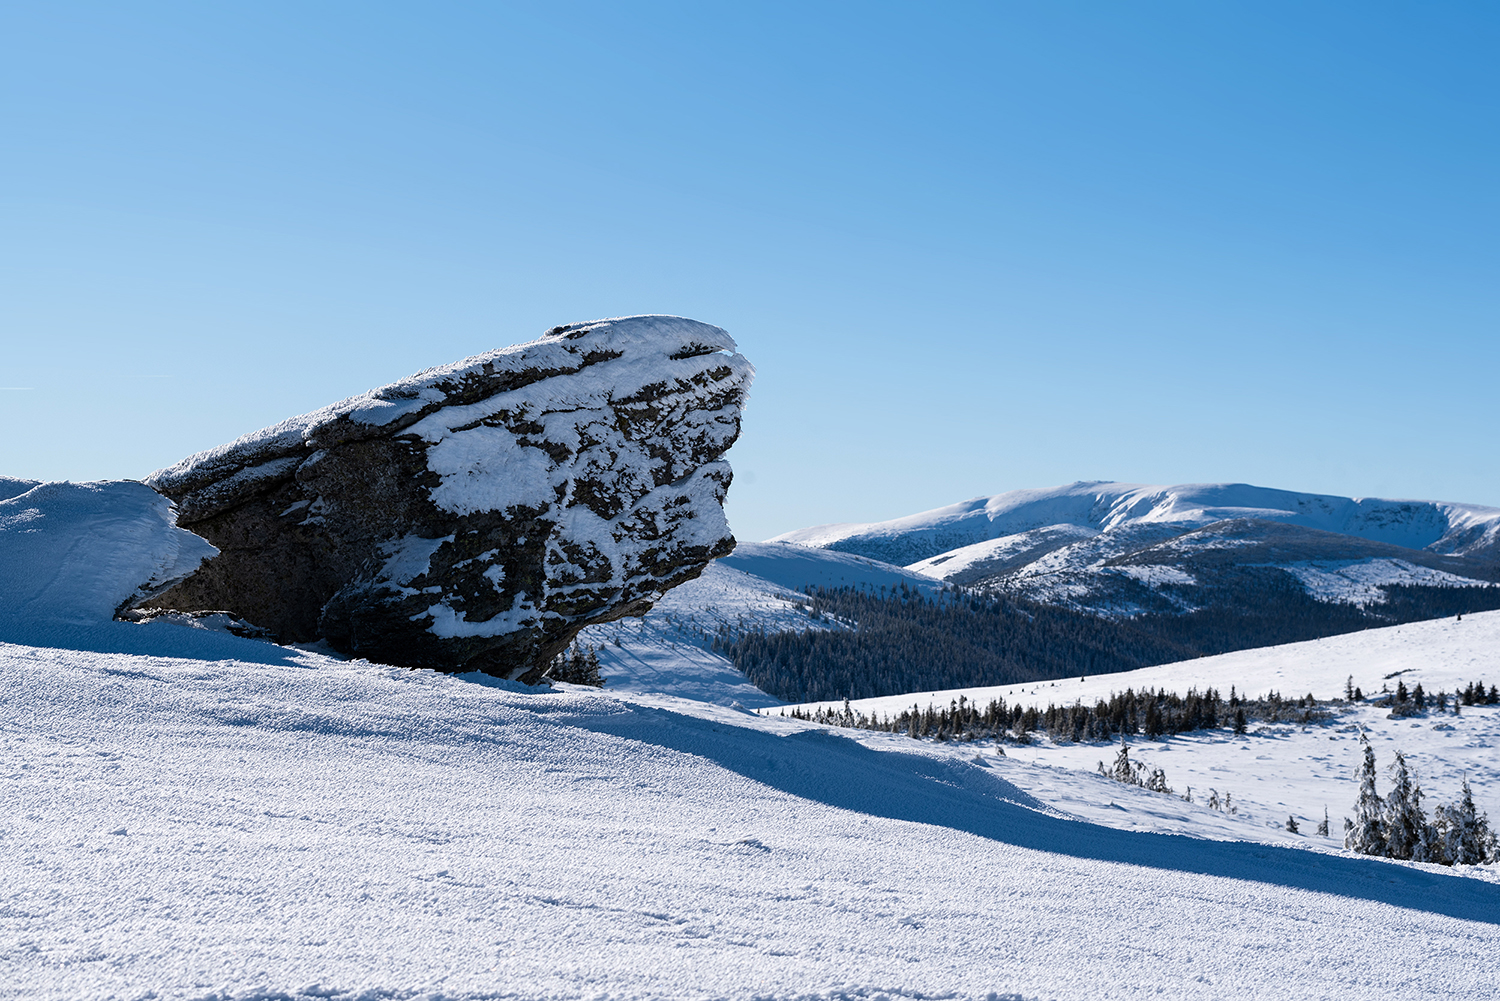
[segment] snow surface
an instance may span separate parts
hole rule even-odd
[[[1351,779],[1359,757],[1358,731],[1370,733],[1383,769],[1396,749],[1404,752],[1433,804],[1455,800],[1464,774],[1469,776],[1477,803],[1500,821],[1500,707],[1465,707],[1457,717],[1445,712],[1392,720],[1384,707],[1366,704],[1348,707],[1325,725],[1268,724],[1240,738],[1226,731],[1199,732],[1156,741],[1132,740],[1135,757],[1164,769],[1179,795],[1191,786],[1200,802],[1211,787],[1241,803],[1240,826],[1279,827],[1293,813],[1307,834],[1329,809],[1336,843],[1357,791]],[[851,707],[867,715],[894,715],[915,705],[945,707],[961,696],[982,706],[996,698],[1020,705],[1089,705],[1130,688],[1185,692],[1213,686],[1227,699],[1232,687],[1243,695],[1259,696],[1274,691],[1290,699],[1311,693],[1320,700],[1342,698],[1348,679],[1370,696],[1395,687],[1398,678],[1410,688],[1420,682],[1428,693],[1451,692],[1470,683],[1500,684],[1500,611],[1383,628],[1301,643],[1243,651],[1112,674],[1019,685],[945,690],[852,701]],[[1057,768],[1090,770],[1112,761],[1118,747],[1107,743],[1054,743],[1043,738],[1030,747],[1006,749],[1013,758]],[[1044,802],[1103,823],[1125,822],[1098,812],[1098,793],[1086,784],[1082,792],[1067,787],[1075,778],[1007,776]],[[1133,829],[1193,832],[1198,821],[1191,808],[1144,794],[1172,815],[1123,823]],[[795,706],[803,710],[842,709],[842,701]]]
[[[1500,543],[1500,509],[1447,502],[1350,498],[1294,492],[1241,484],[1202,484],[1154,486],[1096,481],[1048,489],[1020,490],[974,499],[901,518],[875,523],[821,525],[785,533],[772,540],[859,553],[906,566],[982,542],[1060,525],[1106,532],[1130,525],[1164,524],[1181,526],[1181,530],[1234,518],[1266,519],[1447,555],[1490,549]]]
[[[1396,559],[1366,559],[1368,560],[1325,562],[1321,561],[1286,564],[1280,566],[1295,576],[1312,596],[1322,601],[1359,605],[1380,604],[1387,599],[1381,588],[1392,584],[1452,587],[1485,587],[1489,582],[1478,581]]]
[[[0,645],[0,888],[0,980],[13,998],[694,998],[1022,998],[1491,997],[1500,885],[1480,877],[1272,843],[1183,838],[1113,829],[1054,812],[1007,779],[1024,764],[896,738],[866,739],[665,696],[626,696],[573,689],[542,695],[477,677],[450,678],[285,650],[264,663],[265,644],[237,641],[261,661],[152,657]]]
[[[143,597],[186,577],[217,550],[203,539],[177,527],[170,501],[134,480],[87,483],[40,483],[0,501],[0,630],[7,619],[34,629],[48,622],[106,622],[130,599]],[[10,491],[29,481],[9,480],[0,485]]]

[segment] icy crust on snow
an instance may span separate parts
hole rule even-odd
[[[784,533],[773,540],[856,553],[907,566],[977,543],[1064,525],[1105,533],[1128,525],[1160,523],[1181,526],[1180,531],[1223,520],[1249,518],[1277,521],[1445,555],[1500,553],[1500,509],[1447,502],[1344,498],[1236,484],[1201,484],[1157,486],[1094,481],[1047,489],[1021,490],[975,499],[884,522],[817,526]]]
[[[163,492],[194,490],[237,473],[316,446],[318,434],[345,420],[372,429],[416,421],[424,414],[451,404],[473,377],[512,373],[525,384],[561,374],[577,374],[600,358],[657,358],[665,350],[679,364],[641,363],[611,366],[608,376],[589,380],[595,400],[631,394],[650,384],[673,379],[689,379],[706,364],[728,364],[748,374],[753,371],[737,351],[735,340],[724,329],[681,317],[642,314],[557,327],[535,341],[493,350],[447,365],[430,368],[399,381],[246,435],[232,442],[197,453],[150,475],[145,482]],[[546,390],[525,402],[532,405],[545,404]],[[487,413],[483,407],[472,415],[477,422]]]
[[[437,676],[283,650],[271,664],[0,646],[0,824],[7,848],[1,856],[0,981],[17,1001],[75,1001],[80,998],[361,999],[741,999],[817,1001],[998,998],[1054,999],[1491,996],[1500,886],[1480,876],[1290,846],[1290,835],[1232,826],[1205,808],[972,748],[828,729],[675,699],[565,690],[540,695],[503,682]],[[1052,787],[1117,819],[1185,825],[1198,838],[1134,832],[1064,816],[1022,786]]]
[[[121,606],[160,590],[189,574],[218,551],[202,538],[177,527],[171,502],[135,480],[79,483],[40,483],[0,501],[0,637],[7,622],[34,627],[39,619],[78,624],[110,621]],[[0,488],[11,489],[28,481],[7,480]]]

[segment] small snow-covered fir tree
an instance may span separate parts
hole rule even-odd
[[[1294,815],[1289,815],[1285,827],[1286,831],[1296,834],[1300,832],[1300,828],[1296,820]]]
[[[1120,782],[1130,784],[1135,784],[1132,763],[1129,758],[1128,749],[1122,733],[1119,751],[1113,765],[1108,770],[1100,761],[1099,766],[1100,774]]]
[[[1466,775],[1463,780],[1461,797],[1457,804],[1438,808],[1437,832],[1448,864],[1474,865],[1497,860],[1497,847],[1495,834],[1490,830],[1487,816],[1477,810]]]
[[[1330,825],[1328,812],[1325,804],[1325,815],[1323,819],[1317,826],[1315,830],[1318,835],[1326,837],[1330,834]]]
[[[1366,735],[1361,734],[1360,740],[1363,747],[1363,759],[1356,772],[1359,788],[1355,822],[1345,832],[1345,848],[1362,854],[1381,855],[1386,854],[1386,841],[1382,819],[1382,802],[1376,789],[1375,779],[1376,767],[1375,755]]]
[[[1384,805],[1384,832],[1386,843],[1386,856],[1409,861],[1414,858],[1420,846],[1428,842],[1423,832],[1427,824],[1420,803],[1422,794],[1418,782],[1410,773],[1403,753],[1397,750],[1393,767],[1393,788]]]
[[[606,680],[600,676],[600,663],[594,647],[581,647],[575,644],[570,650],[556,658],[546,676],[551,680],[602,688]]]
[[[1413,861],[1448,865],[1452,864],[1448,858],[1443,837],[1435,824],[1424,822],[1412,854]]]

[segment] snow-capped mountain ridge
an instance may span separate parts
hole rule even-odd
[[[1248,518],[1280,522],[1438,554],[1493,559],[1500,554],[1500,508],[1450,502],[1339,497],[1239,484],[1140,485],[1098,481],[1082,481],[1056,488],[1019,490],[970,500],[883,522],[821,525],[785,533],[773,540],[857,554],[901,565],[911,565],[964,547],[1044,529],[1068,527],[1101,534],[1132,526],[1179,526],[1179,532],[1225,520]]]

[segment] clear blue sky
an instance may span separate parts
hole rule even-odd
[[[729,328],[760,371],[734,463],[731,524],[751,540],[812,523],[887,518],[985,493],[1086,479],[1180,482],[1230,480],[1342,494],[1450,499],[1500,505],[1500,8],[1488,3],[1193,3],[772,4],[198,3],[6,4],[0,26],[0,474],[41,478],[134,478],[205,447],[429,366],[533,337],[555,323],[639,312],[679,313]]]

